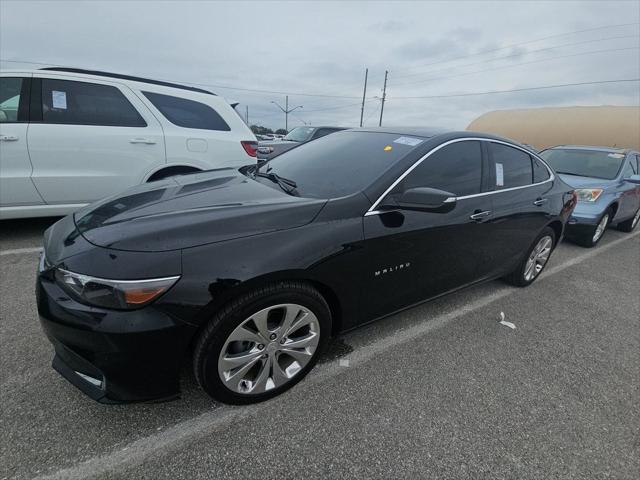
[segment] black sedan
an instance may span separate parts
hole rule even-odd
[[[516,286],[525,286],[536,280],[563,234],[565,224],[576,203],[575,195],[533,151],[501,138],[467,132],[440,133],[408,129],[346,130],[301,146],[258,167],[214,170],[146,184],[88,207],[54,224],[47,232],[37,280],[37,301],[42,326],[55,348],[53,367],[90,397],[105,403],[167,399],[179,395],[179,374],[185,361],[191,361],[198,382],[210,396],[228,403],[250,403],[273,397],[299,382],[313,366],[330,336],[462,287],[502,276]]]

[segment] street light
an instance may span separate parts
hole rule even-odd
[[[303,108],[303,106],[301,105],[295,107],[290,109],[288,107],[288,94],[285,98],[285,106],[284,108],[276,102],[275,101],[271,101],[271,103],[275,104],[279,109],[285,113],[285,129],[288,134],[288,114],[294,111],[299,108]]]

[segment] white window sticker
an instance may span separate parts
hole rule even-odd
[[[56,109],[67,109],[67,105],[66,92],[62,91],[58,91],[52,90],[52,107]]]
[[[393,143],[404,144],[404,145],[415,146],[422,142],[423,140],[418,138],[410,137],[406,137],[402,136],[394,140]]]
[[[496,163],[496,186],[500,187],[504,186],[504,175],[503,164],[501,163]]]
[[[608,156],[609,157],[617,159],[623,158],[624,156],[624,154],[614,153],[609,153]]]

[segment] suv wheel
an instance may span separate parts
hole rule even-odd
[[[235,300],[213,318],[198,339],[194,353],[194,370],[197,381],[210,396],[225,403],[240,404],[254,403],[274,397],[295,385],[312,369],[328,340],[331,324],[331,317],[329,307],[319,292],[303,282],[282,282],[258,289]]]
[[[618,224],[618,229],[624,232],[632,232],[640,222],[640,207],[632,218]]]
[[[588,248],[591,248],[597,245],[604,235],[613,217],[613,211],[610,207],[600,218],[595,226],[579,236],[575,238],[576,243]]]
[[[515,286],[522,287],[530,285],[539,275],[545,267],[555,247],[556,242],[554,229],[546,227],[538,236],[528,251],[526,255],[513,272],[504,278],[509,283]]]

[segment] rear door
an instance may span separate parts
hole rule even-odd
[[[485,266],[488,275],[494,275],[505,269],[509,270],[521,258],[540,231],[552,218],[551,208],[553,203],[551,196],[553,184],[550,180],[550,173],[543,163],[525,151],[510,145],[493,141],[486,141],[490,161],[489,168],[491,187],[495,193],[491,195],[493,203],[493,217],[491,223],[491,235],[493,240],[490,244],[491,258],[485,259],[490,263]]]
[[[404,211],[379,212],[365,216],[364,221],[365,244],[371,264],[365,301],[368,316],[375,317],[470,283],[479,278],[480,273],[478,269],[489,235],[488,222],[491,217],[491,196],[482,195],[482,181],[483,159],[480,141],[465,140],[449,144],[436,151],[426,158],[390,192],[388,196],[399,195],[407,189],[417,187],[429,187],[448,191],[459,197],[453,209],[445,212]]]
[[[45,201],[50,204],[79,204],[88,203],[116,193],[142,181],[147,173],[166,162],[163,134],[160,124],[128,87],[114,82],[61,77],[50,78],[42,74],[36,74],[33,81],[31,123],[28,134],[29,149],[33,166],[33,181]]]
[[[24,76],[7,77],[3,76],[0,81],[0,206],[16,206],[42,204],[43,200],[38,193],[31,179],[32,168],[27,147],[28,112],[29,102],[30,77]]]

